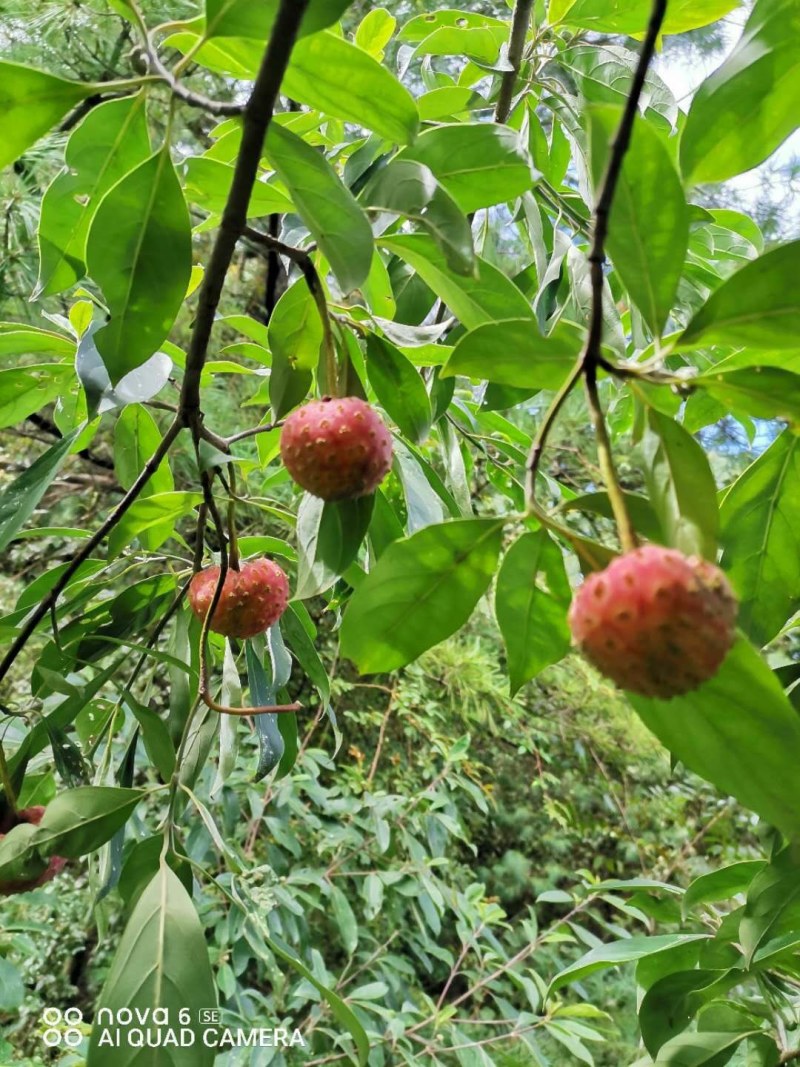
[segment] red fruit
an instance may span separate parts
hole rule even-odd
[[[244,639],[262,633],[278,620],[286,609],[289,598],[288,580],[282,569],[272,561],[262,558],[242,564],[240,570],[228,569],[221,594],[210,623],[210,630],[225,636]],[[201,621],[205,618],[212,601],[220,572],[219,566],[212,566],[197,573],[191,580],[188,595],[192,610]]]
[[[615,559],[604,571],[589,575],[575,596],[568,616],[574,642],[600,671],[623,689],[642,695],[666,699],[692,691],[716,674],[735,638],[737,601],[725,575],[713,564],[668,548],[648,544]]]
[[[64,857],[52,856],[43,871],[34,877],[27,879],[20,879],[0,883],[0,894],[9,895],[26,891],[36,888],[53,879],[64,867],[67,861]],[[17,812],[14,816],[4,822],[4,828],[6,832],[15,826],[25,822],[38,826],[46,808],[41,806],[34,806]],[[5,833],[0,833],[0,841],[5,837]]]
[[[392,459],[392,444],[391,437],[382,419],[370,405],[356,397],[328,398],[306,404],[287,417],[282,430],[280,444],[283,463],[295,482],[314,496],[330,501],[358,498],[374,492],[390,470]]]

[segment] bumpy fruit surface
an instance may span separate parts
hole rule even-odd
[[[286,609],[289,598],[288,580],[282,569],[272,561],[262,558],[242,564],[239,570],[228,569],[222,591],[210,623],[210,630],[225,636],[243,639],[262,633],[278,620]],[[193,611],[201,621],[205,618],[212,601],[220,572],[219,566],[212,566],[197,573],[191,581],[188,596]]]
[[[296,410],[286,419],[281,433],[280,446],[283,463],[295,482],[310,493],[327,501],[332,501],[362,497],[375,491],[390,469],[392,460],[392,446],[391,437],[383,421],[374,409],[360,398],[347,397],[342,399],[327,398],[309,403]]]
[[[53,879],[65,867],[67,860],[63,857],[51,856],[44,870],[30,878],[21,878],[6,882],[0,882],[0,895],[9,895],[23,892],[40,887]],[[3,824],[2,828],[4,832],[0,833],[0,841],[4,838],[6,833],[15,826],[24,823],[29,823],[38,826],[46,808],[39,806],[34,806],[17,812],[15,816],[6,820]]]
[[[737,603],[727,579],[718,567],[695,557],[688,557],[676,550],[648,544],[615,559],[604,571],[589,575],[575,596],[568,616],[574,642],[604,675],[627,691],[665,700],[691,691],[715,675],[734,641]]]

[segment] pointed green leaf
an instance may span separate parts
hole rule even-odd
[[[797,8],[795,0],[760,0],[755,5],[736,46],[720,67],[701,83],[693,98],[680,144],[681,167],[687,180],[692,183],[724,180],[751,169],[764,161],[798,125],[800,118],[800,59],[795,43]]]
[[[644,470],[650,500],[657,515],[668,544],[689,555],[695,554],[712,561],[716,559],[719,521],[716,484],[705,452],[695,439],[676,421],[651,408],[647,414],[648,424],[641,446],[644,460]]]
[[[534,168],[525,144],[521,141],[519,132],[494,122],[444,124],[424,131],[411,146],[404,149],[398,157],[400,161],[411,160],[427,167],[450,194],[464,213],[515,199],[531,189],[539,174]]]
[[[281,180],[287,188],[297,211],[320,247],[344,292],[349,292],[359,287],[369,275],[374,247],[371,228],[365,214],[324,156],[296,135],[276,123],[271,123],[266,142],[266,154]]]
[[[567,615],[571,594],[561,550],[545,530],[523,534],[507,551],[498,574],[495,595],[495,612],[506,649],[511,695],[548,665],[560,661],[570,648],[570,638]]]
[[[568,24],[599,32],[632,35],[642,33],[646,30],[652,7],[649,0],[550,0],[549,10],[551,19],[555,16]],[[738,6],[739,0],[671,0],[664,24],[663,33],[681,33],[707,25],[718,20]]]
[[[85,273],[86,241],[91,222],[103,196],[113,185],[147,158],[151,151],[145,111],[145,96],[139,95],[108,101],[93,108],[71,135],[65,151],[65,170],[56,176],[43,196],[38,234],[40,255],[39,277],[34,295],[44,297],[63,291],[81,279]]]
[[[587,953],[574,963],[561,971],[553,978],[548,991],[548,995],[565,986],[603,969],[638,960],[672,949],[676,946],[706,939],[711,935],[703,934],[667,934],[654,936],[634,936],[599,946]]]
[[[629,694],[629,699],[645,724],[679,760],[691,769],[790,835],[796,835],[800,829],[800,816],[792,790],[787,791],[785,784],[800,759],[800,719],[771,670],[748,641],[741,637],[733,647],[716,676],[692,693],[665,702]]]
[[[800,530],[795,509],[800,496],[800,440],[785,430],[762,455],[742,473],[726,493],[721,510],[722,566],[727,572],[740,599],[739,625],[760,646],[772,640],[800,606]]]
[[[472,329],[484,323],[499,319],[526,318],[534,322],[534,313],[522,292],[499,270],[484,260],[477,260],[477,273],[475,277],[463,277],[450,268],[444,255],[431,238],[424,234],[403,235],[379,238],[380,245],[398,256],[413,268],[419,276],[442,300],[467,329]]]
[[[0,552],[4,549],[15,537],[33,513],[47,489],[56,476],[67,457],[74,442],[83,427],[79,427],[69,435],[58,441],[40,456],[16,479],[0,493]]]
[[[427,392],[419,372],[397,348],[385,339],[370,333],[367,337],[367,374],[378,399],[385,410],[399,427],[402,433],[415,443],[421,443],[427,437],[431,423],[431,408]]]
[[[3,136],[0,148],[0,168],[4,168],[15,160],[32,144],[46,133],[73,107],[99,90],[99,86],[89,83],[77,83],[25,66],[8,62],[0,62],[0,113],[3,118]]]
[[[493,577],[502,541],[503,521],[491,519],[469,519],[428,526],[409,537],[390,544],[366,578],[354,593],[346,610],[341,631],[342,655],[355,661],[362,674],[393,670],[410,662],[426,650],[449,636],[466,622]]]
[[[265,41],[270,34],[279,6],[279,0],[261,0],[257,5],[250,0],[205,0],[205,37],[251,38],[261,42]],[[351,4],[352,0],[310,0],[300,28],[300,36],[316,33],[334,24]]]
[[[366,52],[331,32],[325,31],[296,42],[282,85],[282,91],[288,96],[322,112],[367,127],[395,144],[406,144],[414,139],[420,122],[414,98],[389,70]]]
[[[463,212],[450,195],[438,182],[429,168],[410,160],[395,159],[383,168],[361,194],[360,199],[366,206],[398,214],[417,223],[428,231],[443,253],[449,268],[459,274],[473,275],[475,270],[475,256],[470,225]]]
[[[107,193],[96,211],[87,239],[87,269],[94,280],[101,287],[111,316],[110,321],[95,333],[94,339],[113,384],[151,357],[167,337],[183,301],[189,284],[192,261],[190,222],[187,205],[167,150],[162,150],[130,172]]]
[[[180,879],[164,862],[141,894],[121,938],[96,1008],[96,1021],[92,1031],[87,1067],[143,1067],[154,1062],[152,1048],[138,1048],[125,1039],[126,1029],[116,1021],[122,1009],[152,1013],[160,1008],[167,1014],[173,1027],[188,1013],[186,1028],[192,1031],[192,1042],[179,1047],[169,1046],[169,1067],[212,1067],[217,1051],[206,1046],[202,1033],[201,1012],[216,1009],[217,998],[206,945],[205,933],[191,899]],[[111,1020],[104,1025],[103,1016]],[[108,1042],[101,1042],[105,1033]]]
[[[753,346],[776,350],[795,350],[800,332],[800,289],[787,281],[800,274],[800,240],[778,247],[751,261],[726,280],[710,297],[694,316],[678,340],[679,347],[684,349],[712,344]]]
[[[275,358],[286,360],[293,369],[310,371],[316,369],[319,361],[323,332],[319,311],[304,279],[298,279],[280,297],[270,318],[268,329],[269,346]]]
[[[485,323],[463,335],[453,349],[441,372],[442,379],[458,375],[479,380],[489,380],[500,385],[531,389],[558,389],[574,365],[581,346],[581,330],[570,322],[559,322],[549,336],[542,335],[535,321],[529,318],[509,319]]]
[[[634,124],[630,146],[626,152],[610,214],[607,247],[616,271],[652,332],[657,335],[661,332],[673,305],[687,250],[689,233],[689,211],[681,185],[667,149],[656,131],[643,120]],[[595,188],[599,187],[605,168],[609,146],[619,125],[622,108],[595,106],[589,110],[592,166]]]

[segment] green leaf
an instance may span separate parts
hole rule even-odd
[[[766,419],[782,418],[795,425],[800,423],[800,375],[778,367],[759,365],[710,374],[693,379],[692,383],[703,387],[709,395],[732,411]]]
[[[378,59],[382,58],[383,51],[394,33],[398,21],[384,8],[371,8],[360,22],[355,34],[355,42],[357,46],[368,52]]]
[[[742,473],[725,495],[721,510],[722,564],[740,598],[739,624],[756,644],[763,645],[772,640],[800,606],[800,532],[796,518],[796,504],[800,497],[800,441],[785,430],[762,455]]]
[[[294,47],[282,85],[282,91],[291,98],[329,115],[364,126],[396,144],[406,144],[414,139],[420,122],[414,98],[389,70],[366,52],[331,32],[326,31],[300,40]]]
[[[800,102],[800,58],[794,45],[793,29],[797,13],[795,0],[760,0],[755,5],[736,46],[722,65],[701,83],[693,98],[681,139],[680,152],[682,171],[690,183],[725,180],[761,164],[798,126]]]
[[[391,670],[406,665],[426,650],[449,636],[466,622],[494,575],[502,541],[503,520],[469,519],[428,526],[407,538],[396,541],[388,547],[353,595],[345,613],[341,631],[341,655],[354,660],[362,674]]]
[[[140,1067],[154,1062],[152,1049],[140,1049],[125,1040],[126,1029],[115,1021],[122,1009],[142,1012],[163,1009],[173,1027],[188,1014],[187,1028],[192,1031],[193,1042],[181,1047],[170,1047],[167,1059],[171,1067],[212,1067],[216,1050],[207,1047],[202,1036],[201,1012],[215,1009],[217,1002],[204,931],[190,897],[179,877],[163,862],[156,874],[141,894],[121,938],[96,1008],[86,1067]],[[100,1044],[104,1034],[111,1039],[105,1044]],[[111,1022],[103,1023],[106,1011]]]
[[[67,364],[43,364],[14,369],[0,370],[0,428],[11,426],[22,421],[29,415],[42,409],[55,400],[67,387],[69,382],[74,379],[74,370]]]
[[[716,676],[692,693],[665,702],[628,694],[629,699],[645,724],[673,754],[687,766],[788,834],[796,834],[800,828],[800,815],[791,793],[785,789],[786,776],[800,759],[800,720],[773,673],[748,641],[741,637],[729,653]]]
[[[15,1014],[21,1006],[25,998],[26,992],[20,972],[11,962],[0,956],[0,1011],[4,1014]]]
[[[664,326],[674,301],[687,250],[689,234],[689,211],[680,182],[667,149],[654,129],[647,122],[635,122],[630,145],[625,156],[610,214],[607,245],[615,269],[653,334],[658,335]],[[592,167],[595,187],[599,188],[605,169],[609,146],[619,125],[622,108],[594,106],[589,110]]]
[[[296,604],[291,603],[281,620],[281,625],[287,644],[300,666],[317,690],[323,703],[327,705],[330,695],[330,685],[327,673],[312,638],[306,630],[300,617],[300,610]]]
[[[203,156],[189,158],[186,163],[185,190],[187,199],[213,214],[221,215],[227,202],[234,171],[233,166],[211,158]],[[291,201],[284,191],[275,184],[257,180],[253,186],[248,207],[248,217],[264,216],[274,213],[285,213],[294,210]]]
[[[765,867],[765,860],[751,860],[734,863],[695,878],[687,889],[682,902],[683,915],[686,915],[703,904],[729,900],[737,894],[745,892],[754,878]]]
[[[371,228],[365,214],[324,156],[300,138],[277,123],[271,123],[266,142],[266,153],[277,174],[288,189],[296,210],[320,247],[344,292],[349,292],[359,287],[369,275],[374,247]]]
[[[136,538],[141,539],[143,535],[152,534],[148,540],[153,549],[160,547],[172,534],[177,519],[188,514],[202,502],[202,494],[189,492],[165,492],[138,499],[128,510],[109,535],[108,546],[108,558],[115,558]]]
[[[574,77],[582,94],[590,104],[623,104],[628,96],[634,72],[638,59],[638,53],[628,48],[610,44],[595,45],[575,44],[564,48],[554,59]],[[651,68],[647,72],[641,105],[648,120],[673,129],[678,117],[679,109],[673,93],[656,71]]]
[[[155,419],[146,408],[139,404],[131,404],[123,409],[114,427],[114,462],[117,478],[124,489],[129,489],[160,445],[162,436]],[[169,464],[165,460],[151,476],[140,496],[172,492],[175,486]]]
[[[205,0],[205,37],[252,38],[263,43],[268,38],[279,7],[279,0],[262,0],[256,5],[250,0]],[[303,36],[316,33],[334,24],[351,4],[352,0],[310,0],[300,26],[299,36]]]
[[[489,380],[496,384],[531,389],[558,389],[566,378],[575,363],[581,344],[581,333],[578,327],[568,322],[559,322],[549,336],[542,335],[535,321],[527,318],[502,318],[498,321],[485,322],[460,337],[441,371],[442,379],[459,375],[478,380]]]
[[[709,1032],[690,1034],[682,1034],[666,1043],[660,1050],[655,1063],[656,1067],[724,1067],[744,1040],[759,1031],[751,1030],[739,1033],[721,1032],[722,1033]]]
[[[552,21],[555,7],[560,9],[560,16],[566,23],[595,31],[630,35],[644,33],[647,27],[652,5],[648,0],[604,0],[600,3],[596,0],[550,0],[549,16]],[[715,22],[738,6],[739,0],[671,0],[663,26],[663,34],[681,33]]]
[[[333,884],[330,891],[330,900],[334,919],[338,927],[344,949],[348,957],[352,956],[358,946],[358,926],[356,916],[343,891]]]
[[[534,168],[527,149],[518,131],[495,122],[444,124],[422,132],[415,142],[400,153],[399,160],[412,160],[428,168],[465,213],[515,199],[531,189],[539,174]]]
[[[328,502],[304,493],[297,515],[298,571],[296,595],[298,599],[306,599],[319,594],[332,586],[356,558],[369,526],[374,502],[374,495],[345,501]]]
[[[94,339],[113,384],[153,355],[167,336],[184,299],[190,281],[192,260],[190,219],[182,191],[168,152],[165,148],[139,166],[111,188],[98,207],[89,230],[86,250],[88,271],[103,292],[111,317],[108,323],[96,332]],[[114,233],[114,240],[109,242],[108,233]]]
[[[83,427],[78,427],[75,431],[58,441],[41,455],[17,478],[0,493],[0,551],[4,550],[16,536],[35,510],[47,489],[58,473],[70,452],[72,446]]]
[[[623,495],[627,509],[636,531],[648,540],[663,544],[664,534],[660,522],[649,500],[645,497],[635,493],[625,492]],[[561,511],[584,511],[602,516],[610,520],[614,518],[611,503],[607,493],[603,491],[582,494],[561,504]]]
[[[438,182],[429,168],[410,160],[395,159],[377,173],[376,177],[364,190],[359,199],[368,207],[378,208],[412,220],[425,228],[444,254],[448,267],[458,274],[473,275],[475,271],[475,256],[470,225],[462,211],[450,195]]]
[[[259,758],[253,781],[260,781],[280,763],[284,754],[284,743],[278,722],[281,713],[267,713],[256,716],[256,730],[259,742]],[[245,645],[248,684],[252,705],[257,706],[267,706],[276,702],[278,687],[268,673],[257,651],[253,640],[248,640]],[[263,647],[263,642],[259,640],[259,648]]]
[[[777,247],[748,263],[729,278],[714,292],[694,316],[678,339],[678,347],[685,349],[712,344],[752,346],[775,350],[795,350],[800,329],[800,292],[797,287],[786,282],[800,273],[800,240]]]
[[[32,144],[46,133],[73,107],[99,90],[99,86],[91,83],[77,83],[25,66],[8,62],[0,62],[0,113],[3,117],[3,137],[0,149],[0,168],[4,168],[17,159]]]
[[[378,400],[406,437],[418,444],[427,438],[431,423],[431,409],[428,395],[419,372],[397,348],[385,339],[370,333],[367,337],[367,373]]]
[[[556,990],[603,969],[634,961],[672,949],[676,946],[707,939],[709,934],[668,934],[653,936],[634,936],[599,946],[584,955],[577,961],[561,971],[551,981],[548,993],[548,998]]]
[[[668,544],[688,555],[695,554],[712,561],[716,559],[719,522],[716,484],[705,452],[695,439],[676,421],[651,408],[647,414],[648,424],[641,445],[644,462],[644,472],[650,498]]]
[[[142,790],[95,786],[83,786],[61,792],[46,808],[39,825],[35,845],[45,855],[57,854],[69,858],[75,858],[94,851],[107,842],[126,821],[144,795]]]
[[[268,329],[269,344],[274,356],[287,362],[295,370],[311,371],[317,367],[323,335],[323,328],[318,309],[305,281],[300,278],[290,286],[279,299],[270,318]]]
[[[673,973],[654,983],[643,998],[639,1008],[639,1024],[644,1043],[651,1056],[657,1057],[660,1049],[669,1041],[687,1029],[693,1017],[707,1002],[724,993],[743,979],[739,969],[723,970],[699,969]]]
[[[138,722],[148,757],[164,782],[169,782],[175,769],[176,755],[175,748],[165,722],[154,709],[138,702],[128,693],[125,699],[125,705],[132,713]]]
[[[43,196],[38,233],[40,258],[39,275],[33,298],[45,297],[68,289],[84,276],[87,234],[101,199],[113,185],[146,159],[151,151],[145,111],[145,95],[138,95],[105,102],[92,109],[71,135],[65,150],[65,169],[54,178]]]
[[[534,322],[534,314],[524,294],[498,269],[482,259],[477,260],[477,276],[468,278],[461,276],[450,268],[444,255],[431,238],[424,234],[386,236],[379,239],[380,244],[409,264],[468,330],[497,319],[524,318]]]
[[[548,665],[560,661],[570,648],[570,637],[567,616],[571,593],[561,550],[544,529],[521,535],[507,551],[498,574],[495,595],[495,612],[506,649],[511,695]]]

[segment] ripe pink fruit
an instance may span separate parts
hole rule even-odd
[[[668,548],[648,544],[617,558],[603,571],[589,575],[574,597],[568,617],[574,642],[600,671],[623,689],[642,695],[666,699],[692,691],[716,674],[735,638],[737,601],[725,575],[713,564]]]
[[[261,633],[278,620],[286,609],[289,598],[288,578],[279,566],[265,557],[242,564],[239,570],[228,569],[220,597],[210,623],[210,630],[225,636],[244,639]],[[192,609],[201,622],[205,617],[212,602],[220,571],[219,566],[212,566],[197,573],[191,580],[188,595]]]
[[[34,877],[0,883],[0,895],[9,895],[27,891],[39,887],[52,880],[65,866],[67,862],[66,858],[52,855],[43,871]],[[15,826],[24,823],[29,823],[38,826],[46,808],[39,806],[34,806],[23,810],[18,811],[14,817],[4,822],[3,827],[4,832],[0,834],[0,841],[4,838],[6,832]]]
[[[283,463],[295,482],[310,493],[327,501],[351,499],[367,495],[375,491],[390,469],[392,460],[392,446],[391,437],[382,419],[369,404],[357,397],[328,398],[306,404],[287,417],[282,430],[280,444]]]

